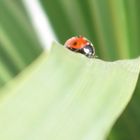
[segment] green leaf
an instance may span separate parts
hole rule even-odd
[[[140,58],[131,60],[121,60],[113,62],[107,62],[97,59],[89,59],[82,55],[71,52],[59,45],[54,44],[51,52],[47,55],[45,53],[21,74],[1,90],[0,105],[0,140],[39,140],[39,139],[46,140],[79,140],[83,139],[94,140],[101,140],[105,139],[112,126],[127,104],[131,97],[135,87],[140,69]]]

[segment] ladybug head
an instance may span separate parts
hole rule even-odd
[[[81,53],[90,58],[93,58],[95,54],[95,50],[91,44],[87,45],[84,47],[84,48],[80,50],[80,54]]]

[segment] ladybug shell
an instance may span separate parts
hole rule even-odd
[[[69,39],[65,42],[65,46],[67,46],[69,48],[80,49],[84,47],[85,47],[85,46],[90,44],[88,40],[81,36],[79,37],[73,37]]]
[[[85,38],[81,36],[75,36],[77,37],[73,37],[69,39],[65,42],[65,46],[72,51],[80,53],[85,55],[90,58],[94,57],[95,51],[94,47],[93,47],[92,43],[91,43]]]

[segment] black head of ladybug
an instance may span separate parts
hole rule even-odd
[[[91,58],[93,58],[95,54],[95,50],[92,45],[88,44],[90,45],[87,45],[81,49],[77,51],[82,54],[83,54],[88,57]]]

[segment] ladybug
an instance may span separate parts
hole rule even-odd
[[[73,37],[67,40],[64,45],[65,47],[72,51],[83,54],[89,58],[93,58],[95,55],[95,49],[93,45],[90,41],[87,41],[89,40],[82,36],[76,36],[74,37]]]

